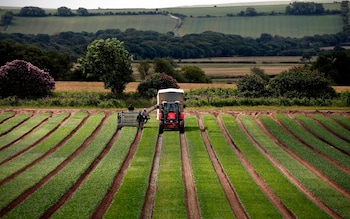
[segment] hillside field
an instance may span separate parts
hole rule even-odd
[[[165,131],[161,134],[158,133],[158,123],[153,114],[142,130],[132,127],[117,128],[119,109],[108,110],[54,109],[11,109],[1,108],[0,113],[0,218],[58,218],[256,218],[350,218],[350,111],[337,111],[301,110],[297,107],[290,110],[259,110],[251,108],[246,110],[231,108],[208,110],[194,109],[185,111],[185,134],[175,131]]]
[[[179,36],[195,33],[201,33],[205,31],[211,31],[238,35],[255,38],[264,33],[286,37],[298,37],[328,34],[334,34],[342,31],[342,21],[340,16],[336,15],[314,16],[287,16],[278,14],[273,16],[240,17],[236,16],[232,17],[225,16],[231,13],[236,14],[244,10],[248,7],[254,7],[258,13],[269,13],[273,11],[276,13],[284,12],[285,8],[288,4],[266,5],[249,5],[232,5],[213,7],[192,7],[157,9],[172,13],[179,13],[187,16],[183,21],[183,23],[178,31]],[[133,28],[139,30],[149,30],[164,33],[172,32],[178,21],[166,15],[114,15],[112,16],[74,17],[55,17],[53,16],[41,18],[15,17],[10,25],[6,29],[6,32],[3,28],[0,32],[11,33],[34,34],[56,34],[60,32],[70,31],[77,32],[90,32],[94,33],[99,30],[110,29],[120,29],[122,32],[129,28]],[[155,9],[91,9],[90,12],[126,12],[155,11]],[[328,3],[324,5],[325,9],[340,9],[340,3]],[[55,14],[55,9],[51,9],[47,11]],[[1,10],[0,14],[5,12],[5,10]]]

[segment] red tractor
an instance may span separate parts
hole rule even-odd
[[[184,133],[185,129],[184,120],[184,110],[185,106],[184,101],[184,91],[181,89],[167,88],[169,89],[162,89],[158,91],[157,100],[157,118],[159,121],[159,133],[163,133],[164,129],[176,129],[180,131],[180,133]]]

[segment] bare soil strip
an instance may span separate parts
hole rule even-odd
[[[77,131],[78,130],[84,125],[86,121],[89,117],[89,115],[87,115],[78,126],[55,146],[53,147],[41,156],[35,160],[31,163],[27,165],[21,169],[11,175],[0,182],[0,186],[4,185],[5,184],[25,171],[41,161],[56,151],[66,143]]]
[[[337,161],[334,160],[325,154],[316,149],[312,146],[307,143],[303,140],[301,139],[292,132],[282,123],[273,115],[270,116],[278,123],[281,128],[295,139],[298,141],[313,152],[314,153],[331,163],[338,168],[344,172],[348,174],[350,174],[350,169],[346,167]]]
[[[148,219],[152,218],[155,201],[156,194],[157,190],[157,180],[159,171],[161,154],[162,154],[163,142],[163,134],[160,134],[157,139],[156,148],[153,160],[152,168],[150,173],[149,182],[144,202],[142,209],[141,216],[142,219]]]
[[[242,123],[240,119],[238,118],[237,118],[240,128],[244,131],[246,135],[253,143],[259,150],[276,168],[294,185],[306,196],[314,203],[320,208],[333,218],[342,218],[341,216],[330,208],[324,203],[316,196],[301,183],[282,165],[264,149],[262,145],[259,144],[248,131]]]
[[[66,166],[88,146],[93,140],[101,129],[102,129],[103,125],[106,121],[106,116],[105,116],[102,121],[90,136],[85,140],[81,146],[57,167],[47,175],[36,184],[25,191],[19,196],[0,211],[0,217],[4,216],[7,213],[15,207],[26,199],[41,187],[46,184],[49,180]]]
[[[32,112],[31,116],[25,119],[19,123],[12,127],[8,130],[0,134],[0,137],[5,135],[13,130],[25,122],[32,117],[33,117],[33,113]],[[6,119],[0,123],[1,124],[6,121],[9,120],[9,119],[14,117],[17,113],[15,112],[12,116]],[[0,150],[1,152],[2,148],[0,148]]]
[[[324,115],[331,119],[339,125],[346,129],[346,130],[350,131],[350,127],[339,121],[331,116],[330,117],[330,113],[325,114],[327,113],[324,114]],[[346,117],[346,114],[344,113],[341,114],[345,117]]]
[[[16,112],[14,112],[10,110],[6,110],[4,111],[0,110],[0,112],[1,114],[7,112],[9,112],[14,113],[12,115],[1,121],[0,120],[0,124],[1,124],[8,120],[12,118],[16,115]]]
[[[233,187],[230,182],[225,173],[216,155],[214,150],[211,145],[207,134],[206,133],[204,124],[202,118],[199,113],[197,113],[197,117],[199,126],[204,143],[216,173],[224,191],[230,205],[236,217],[241,219],[245,218],[249,218]]]
[[[344,150],[329,142],[321,136],[317,135],[315,132],[310,129],[300,121],[297,119],[293,118],[294,117],[290,114],[288,114],[289,116],[295,120],[293,121],[295,121],[302,127],[307,131],[325,143],[329,145],[335,149],[349,156],[350,156],[350,153]]]
[[[25,153],[32,149],[36,146],[41,143],[46,139],[49,137],[68,120],[71,115],[69,112],[69,115],[66,116],[63,121],[54,128],[44,136],[39,139],[31,145],[15,154],[0,162],[0,166]]]
[[[254,167],[253,166],[240,150],[235,144],[224,126],[222,121],[220,117],[216,115],[217,120],[220,128],[228,143],[231,147],[236,155],[244,166],[247,171],[255,182],[270,201],[281,214],[283,218],[296,218],[296,217],[293,213],[279,198],[273,191],[260,175],[256,172]]]
[[[283,143],[277,139],[274,135],[272,135],[262,123],[259,119],[256,119],[256,121],[264,132],[270,138],[285,151],[300,163],[306,167],[311,171],[317,176],[324,181],[341,194],[350,199],[350,192],[349,192],[337,184],[323,173],[316,168],[308,162],[299,156],[295,153]]]
[[[60,199],[44,213],[41,217],[42,219],[51,217],[54,212],[58,210],[64,203],[70,199],[78,188],[85,182],[89,175],[96,167],[100,162],[107,154],[110,150],[112,146],[117,139],[120,133],[120,129],[118,129],[114,134],[105,147],[101,152],[94,160],[90,165],[72,186],[68,189],[66,193],[62,195]]]
[[[142,131],[140,130],[139,130],[136,135],[131,145],[128,153],[125,158],[121,167],[117,174],[115,176],[113,182],[99,205],[95,210],[92,215],[91,218],[103,218],[103,216],[109,207],[113,200],[115,194],[119,189],[123,181],[124,177],[131,162],[136,152],[138,144],[140,140],[142,135]]]
[[[186,194],[187,214],[189,219],[199,219],[201,218],[201,214],[198,202],[196,188],[194,182],[189,154],[186,139],[184,134],[180,134],[181,160],[182,158],[182,169],[183,179],[185,186],[186,190]]]

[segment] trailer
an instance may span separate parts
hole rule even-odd
[[[176,129],[180,131],[180,133],[184,133],[185,129],[184,118],[184,112],[185,104],[184,91],[181,89],[170,88],[166,89],[159,89],[157,96],[157,118],[159,121],[159,134],[163,133],[164,129]]]

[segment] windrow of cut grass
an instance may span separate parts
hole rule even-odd
[[[2,209],[15,199],[19,197],[23,192],[31,188],[36,185],[46,177],[47,177],[50,172],[52,172],[59,167],[63,165],[64,161],[69,159],[74,152],[79,153],[78,149],[82,146],[85,140],[91,135],[101,122],[105,115],[100,113],[97,113],[90,116],[83,127],[82,127],[66,142],[64,146],[60,148],[49,156],[23,173],[4,185],[0,187],[0,209]],[[41,208],[39,200],[51,201],[50,205],[54,204],[54,201],[52,202],[51,192],[55,191],[59,188],[54,186],[47,194],[46,192],[45,198],[36,198],[32,196],[35,204],[29,208],[25,208],[20,214],[25,215],[35,211],[35,208]],[[70,177],[68,175],[63,181],[70,181]],[[49,207],[45,205],[43,206]]]
[[[232,127],[228,129],[233,140],[254,167],[257,172],[280,198],[283,203],[298,217],[303,218],[328,218],[328,215],[319,208],[312,202],[300,191],[279,171],[276,168],[261,152],[254,143],[250,141],[248,136],[242,131],[236,120],[227,118],[228,119],[224,119],[224,123]],[[250,135],[271,154],[271,151],[277,151],[274,153],[279,153],[283,152],[278,145],[277,145],[264,133],[256,122],[253,117],[246,115],[239,115],[238,118],[242,123]],[[287,156],[286,152],[284,155]]]
[[[185,188],[182,176],[181,152],[180,147],[180,139],[178,131],[171,131],[163,133],[163,145],[162,154],[160,162],[160,167],[158,177],[158,189],[155,200],[154,212],[153,214],[154,218],[186,218],[187,216],[185,197]]]
[[[338,124],[336,122],[322,114],[312,114],[312,116],[311,117],[315,119],[332,132],[339,136],[344,140],[348,142],[350,147],[350,131]]]
[[[20,156],[12,159],[4,164],[0,168],[0,181],[1,181],[13,174],[24,169],[26,166],[31,164],[45,155],[49,155],[50,152],[53,152],[53,149],[62,142],[64,138],[66,138],[69,134],[73,132],[87,115],[87,112],[77,112],[69,118],[69,120],[57,130],[49,137],[39,144],[34,148],[28,152],[23,154]]]
[[[19,205],[18,205],[10,212],[6,216],[6,218],[16,218],[21,216],[19,215],[25,215],[29,218],[34,218],[40,216],[51,206],[56,203],[75,182],[84,172],[105,146],[113,133],[110,133],[108,129],[111,124],[115,125],[115,121],[109,117],[109,120],[107,117],[107,122],[97,134],[90,144],[80,153],[68,164],[60,171],[56,174],[45,184]],[[93,120],[87,121],[89,122],[94,120],[95,124],[91,127],[98,127],[103,119],[105,118],[105,114],[101,113],[95,113],[90,118],[94,117]],[[87,140],[89,136],[84,136]],[[74,211],[78,211],[78,209],[74,209]]]
[[[150,172],[152,167],[152,162],[155,150],[157,139],[158,133],[157,124],[157,120],[152,119],[147,122],[147,126],[143,130],[142,137],[137,147],[137,150],[124,178],[121,186],[115,195],[112,203],[103,218],[139,218],[141,214],[143,204],[148,185]]]
[[[221,131],[216,119],[213,115],[209,114],[203,114],[203,121],[211,144],[225,172],[233,186],[235,190],[249,217],[254,218],[273,218],[280,217],[280,214],[272,204],[254,181],[228,144],[226,140]]]
[[[51,113],[45,112],[44,113],[40,113],[37,115],[31,118],[24,123],[17,127],[13,130],[5,135],[1,136],[0,139],[0,148],[4,147],[9,144],[10,144],[21,137],[22,136],[28,133],[43,122],[50,117]],[[22,116],[25,117],[26,117],[26,115]]]
[[[350,157],[336,149],[332,147],[331,147],[326,143],[322,141],[311,133],[307,131],[301,126],[293,119],[291,118],[286,114],[278,113],[279,114],[275,114],[275,116],[281,124],[285,126],[286,128],[303,142],[318,151],[349,169],[350,169]]]
[[[347,142],[341,139],[328,131],[320,125],[318,124],[310,118],[303,114],[295,114],[294,116],[297,121],[299,121],[309,130],[316,134],[318,137],[324,140],[328,143],[337,148],[344,151],[349,154],[350,154],[350,144]]]
[[[277,153],[271,152],[272,155],[283,165],[302,183],[313,193],[322,200],[337,213],[346,218],[350,216],[350,209],[346,206],[350,206],[350,200],[338,192],[325,181],[317,176],[314,172],[310,172],[309,168],[302,165],[288,155],[279,156],[282,152]],[[350,180],[350,176],[334,166],[302,145],[302,144],[287,133],[269,116],[259,116],[260,120],[270,133],[276,137],[282,144],[290,149],[297,155],[315,167],[326,176],[338,184],[348,190]]]
[[[195,116],[190,115],[185,117],[186,131],[185,133],[190,157],[193,175],[197,192],[197,195],[202,218],[234,218],[232,211],[228,202],[218,179],[207,152],[206,151],[202,137],[198,126],[198,122]]]
[[[0,154],[0,163],[5,160],[18,153],[22,153],[27,150],[31,150],[31,146],[35,146],[35,143],[44,138],[48,136],[49,136],[50,132],[57,128],[63,120],[67,118],[70,115],[67,113],[61,113],[57,114],[52,117],[36,130],[35,132],[31,133],[24,138],[19,141],[16,142],[9,147],[5,148]]]

